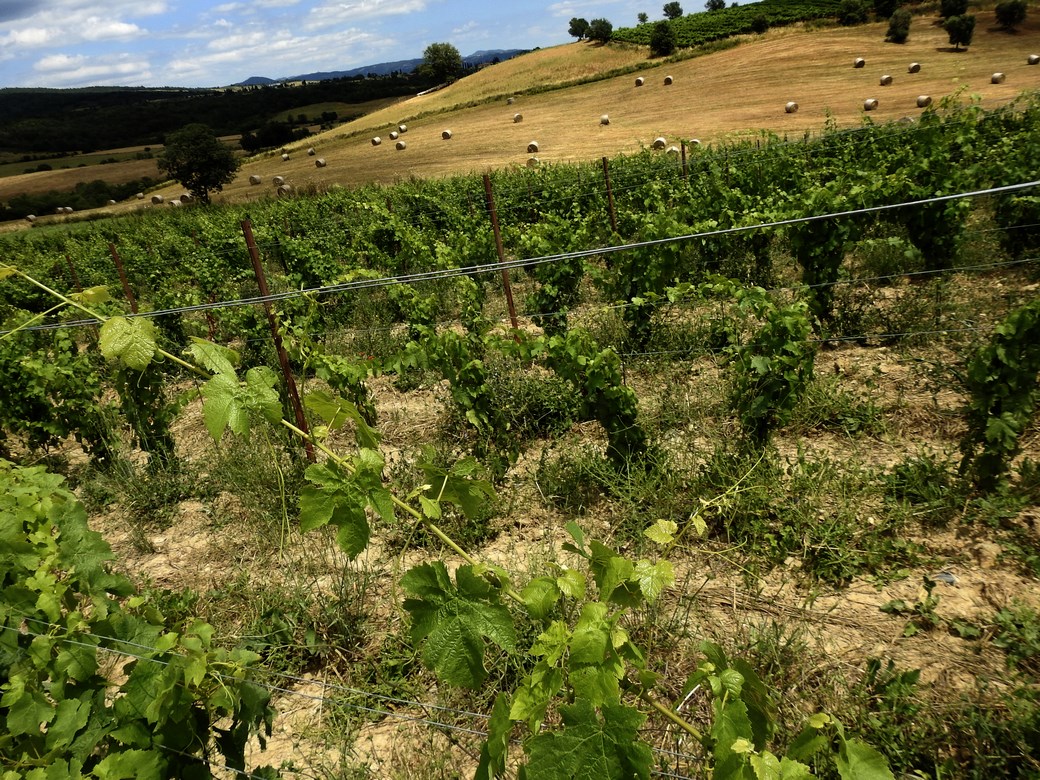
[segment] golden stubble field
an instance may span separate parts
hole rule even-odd
[[[958,93],[966,100],[975,95],[988,108],[1010,101],[1023,92],[1040,88],[1040,66],[1028,66],[1027,55],[1040,51],[1040,20],[1034,12],[1016,34],[997,30],[992,11],[979,12],[974,42],[968,50],[954,53],[935,17],[915,17],[907,44],[884,43],[885,23],[830,29],[783,28],[749,39],[733,49],[672,63],[650,60],[640,47],[574,43],[537,51],[491,66],[438,92],[407,99],[288,148],[288,162],[277,152],[246,163],[233,183],[214,196],[215,203],[246,201],[274,195],[273,176],[281,176],[297,190],[391,182],[410,178],[479,173],[528,163],[528,143],[536,141],[541,165],[594,159],[639,151],[662,135],[672,144],[696,138],[708,143],[769,132],[791,137],[821,130],[828,120],[844,127],[856,126],[868,116],[879,122],[918,116],[917,95],[928,94],[935,100]],[[56,188],[92,175],[92,169],[21,175],[0,181],[0,199],[22,191]],[[610,79],[532,94],[523,91],[570,82],[641,63],[646,67]],[[401,122],[407,125],[405,150],[397,150],[389,135]],[[134,200],[109,209],[116,212],[150,206]],[[155,190],[170,199],[184,190],[177,184]],[[877,98],[879,107],[868,114],[862,109],[866,98]],[[990,76],[999,71],[1007,76],[1003,84],[992,84]],[[799,103],[798,113],[784,113],[788,100]],[[922,65],[919,74],[907,73],[911,61]],[[889,74],[894,78],[890,86],[880,86],[880,77]],[[852,68],[857,56],[866,59],[865,68]],[[251,174],[262,177],[261,185],[249,185]],[[380,147],[370,144],[376,134],[384,139]],[[452,130],[451,140],[442,140],[443,130]],[[674,78],[672,86],[663,85],[666,74]],[[610,117],[610,125],[599,123],[603,113]],[[317,158],[326,160],[326,168],[315,167]],[[634,86],[639,75],[646,79],[643,87]]]

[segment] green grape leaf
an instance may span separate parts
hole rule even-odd
[[[562,591],[554,578],[547,576],[532,579],[521,593],[524,603],[532,617],[538,620],[544,620],[551,612],[562,596]]]
[[[539,731],[549,703],[563,686],[564,678],[562,670],[549,665],[541,660],[515,690],[514,697],[509,713],[510,720],[526,722],[531,732],[535,733]]]
[[[69,298],[87,306],[106,303],[112,299],[107,286],[100,285],[85,289],[80,292],[73,293],[68,296]]]
[[[239,383],[233,375],[217,374],[203,385],[202,394],[204,400],[203,415],[206,428],[214,440],[219,442],[224,430],[228,428],[237,435],[247,435],[249,430],[248,413],[239,400]]]
[[[564,595],[573,599],[582,599],[586,591],[586,580],[584,575],[579,571],[572,569],[564,569],[556,580],[558,586]]]
[[[487,675],[484,662],[485,639],[508,651],[513,650],[517,641],[511,613],[499,600],[500,592],[485,579],[475,574],[472,566],[460,566],[456,572],[456,583],[452,583],[446,568],[441,561],[415,567],[408,571],[401,580],[402,588],[419,598],[406,598],[404,607],[412,617],[411,635],[414,642],[425,640],[422,657],[425,664],[445,682],[462,687],[477,688]]]
[[[642,599],[642,594],[635,576],[635,565],[598,541],[592,540],[589,545],[591,553],[591,565],[594,579],[600,592],[600,598],[604,601],[609,601],[622,606],[634,607],[638,605]]]
[[[510,717],[510,703],[508,694],[500,693],[496,697],[488,723],[488,736],[481,748],[480,759],[475,775],[475,780],[494,780],[505,775],[506,761],[512,724]]]
[[[127,750],[120,752],[114,753],[101,760],[94,769],[92,774],[99,780],[159,780],[163,775],[164,764],[158,752],[145,750]]]
[[[639,560],[636,565],[634,573],[638,581],[639,587],[645,599],[650,603],[656,601],[663,591],[675,583],[674,569],[669,561],[663,560],[655,564],[645,560]]]
[[[214,374],[228,374],[234,376],[239,362],[239,354],[234,350],[207,340],[192,336],[192,342],[186,351],[204,368]]]
[[[858,740],[840,738],[839,749],[835,758],[835,765],[842,780],[894,780],[894,776],[882,754],[872,747]]]
[[[6,265],[2,265],[0,268],[0,280],[8,278],[18,273],[17,268],[10,266]]]
[[[426,484],[430,486],[425,493],[425,497],[432,503],[450,503],[459,506],[465,516],[470,519],[476,517],[488,502],[495,498],[495,490],[488,481],[478,478],[479,464],[474,459],[467,457],[458,461],[448,470],[429,462],[429,458],[425,457],[418,465],[424,472]],[[421,501],[425,510],[428,504]]]
[[[154,323],[148,319],[116,316],[109,319],[100,327],[99,348],[106,359],[120,361],[131,370],[143,371],[151,363],[157,349],[156,337],[157,333]]]
[[[330,462],[322,464],[313,464],[305,471],[305,478],[313,484],[305,485],[300,491],[300,529],[305,532],[330,524],[337,528],[337,541],[340,547],[351,559],[355,558],[367,547],[371,533],[365,509],[367,502],[366,495],[351,477],[334,464]]]
[[[781,780],[782,775],[781,764],[780,760],[770,752],[766,751],[759,755],[750,755],[749,762],[754,772],[756,780]],[[749,741],[748,746],[751,746]]]
[[[673,521],[659,519],[652,525],[643,531],[643,535],[655,543],[663,546],[669,544],[673,541],[678,530],[678,525]]]
[[[345,425],[348,421],[354,423],[356,440],[360,447],[376,450],[381,435],[376,430],[370,427],[356,405],[339,396],[323,390],[317,390],[308,393],[305,399],[305,406],[324,420],[329,430],[337,430]]]
[[[780,776],[781,780],[809,780],[814,777],[809,766],[800,762],[791,759],[787,757],[782,757],[780,764]]]
[[[619,705],[607,705],[602,708],[602,722],[597,716],[595,708],[587,701],[578,700],[575,704],[560,707],[564,722],[563,729],[539,734],[528,740],[524,747],[529,759],[525,769],[526,780],[571,780],[575,778],[596,778],[600,780],[645,780],[649,778],[653,758],[649,747],[638,739],[638,730],[646,718],[635,709]]]
[[[278,423],[282,417],[282,406],[280,396],[275,388],[278,382],[277,375],[269,368],[265,366],[258,366],[247,370],[245,385],[241,400],[247,409],[259,413],[267,420],[272,423]]]

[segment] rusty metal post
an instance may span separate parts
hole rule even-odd
[[[134,314],[138,314],[138,304],[131,288],[120,256],[114,244],[110,242],[108,245],[109,250],[117,269],[126,299],[127,299]]]
[[[688,170],[687,157],[686,142],[681,140],[680,145],[681,156],[682,176],[684,182],[688,181]]]
[[[270,294],[265,275],[262,267],[259,252],[251,228],[251,222],[247,219],[242,221],[241,225],[261,295],[265,299],[263,303],[278,358],[295,418],[297,427],[305,433],[309,434],[309,428],[299,396],[295,380],[291,371],[287,354],[285,350],[271,303],[267,299]],[[305,448],[307,457],[310,462],[316,462],[313,446],[309,440],[305,440]]]
[[[497,255],[500,263],[505,263],[505,257],[497,214],[489,175],[485,173],[482,177],[495,240]],[[517,330],[519,326],[515,308],[508,269],[503,268],[501,272],[512,327]]]
[[[64,257],[68,268],[69,269],[74,286],[77,292],[82,292],[82,286],[76,270],[71,260],[70,256],[66,253]]]
[[[605,155],[602,159],[602,166],[606,187],[609,216],[613,234],[618,235],[618,230],[616,210],[609,173],[609,166],[607,157]]]

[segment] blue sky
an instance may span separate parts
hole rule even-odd
[[[465,56],[478,50],[543,47],[568,42],[567,26],[571,17],[607,18],[617,27],[634,25],[639,11],[660,19],[663,0],[417,0],[235,0],[213,3],[171,0],[0,0],[0,87],[74,87],[100,85],[205,87],[232,84],[255,75],[277,78],[318,71],[339,70],[381,62],[419,57],[430,42],[450,42]],[[700,2],[686,10],[702,10]]]

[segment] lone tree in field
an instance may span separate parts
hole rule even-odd
[[[420,70],[440,82],[453,80],[462,74],[464,68],[461,55],[457,48],[449,43],[432,43],[424,49],[423,60]]]
[[[648,21],[648,14],[644,12],[640,12],[637,17],[639,24],[646,24]]]
[[[949,42],[954,45],[955,50],[959,51],[961,46],[968,47],[971,43],[975,27],[975,23],[976,19],[974,15],[960,15],[948,18],[944,23],[944,27],[948,34]]]
[[[591,20],[589,27],[588,38],[602,43],[606,43],[610,41],[613,31],[612,23],[609,20],[602,18]]]
[[[569,35],[576,38],[580,41],[589,36],[590,26],[589,22],[585,18],[575,18],[570,19],[568,31]]]
[[[705,7],[707,11],[715,11],[724,9],[726,6],[725,0],[707,0]]]
[[[1002,2],[998,2],[995,8],[995,14],[997,21],[1001,28],[1010,31],[1025,20],[1027,12],[1027,5],[1025,0],[1002,0]]]
[[[669,20],[677,19],[683,16],[683,10],[679,2],[674,1],[664,4],[663,9],[664,16]]]
[[[196,200],[204,204],[210,203],[210,191],[222,191],[223,186],[234,179],[240,163],[231,149],[220,141],[209,127],[203,124],[195,123],[186,126],[168,135],[165,140],[165,148],[156,160],[160,171],[182,184]]]
[[[650,50],[652,56],[667,56],[671,54],[675,51],[677,44],[676,34],[670,22],[666,20],[661,20],[656,23],[653,28],[650,39]]]
[[[909,36],[909,31],[912,18],[912,13],[907,9],[903,8],[899,8],[894,11],[889,19],[889,25],[885,40],[900,44],[905,43]]]

